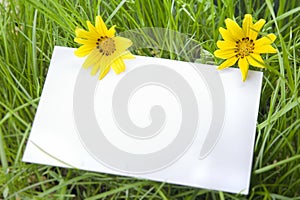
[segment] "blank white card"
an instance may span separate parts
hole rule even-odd
[[[99,81],[97,76],[91,76],[90,71],[82,68],[83,59],[74,56],[74,49],[65,47],[55,47],[45,84],[24,155],[22,161],[64,167],[71,167],[104,173],[128,176],[202,188],[238,193],[247,194],[249,189],[254,142],[262,79],[262,72],[249,71],[248,78],[245,82],[241,81],[240,71],[236,69],[226,69],[222,71],[217,71],[215,66],[192,63],[156,58],[138,56],[132,60],[125,60],[126,71],[117,76],[112,69],[103,80]]]

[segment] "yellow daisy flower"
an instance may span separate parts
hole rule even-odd
[[[121,37],[115,37],[115,26],[113,26],[108,30],[101,16],[97,16],[96,19],[95,26],[92,25],[90,21],[87,21],[88,31],[78,28],[75,30],[76,38],[73,40],[76,42],[83,45],[81,46],[74,52],[76,56],[81,57],[88,56],[82,66],[87,69],[92,66],[91,75],[95,75],[99,70],[100,72],[99,79],[101,80],[109,71],[112,67],[116,74],[118,74],[125,71],[125,65],[123,59],[130,59],[135,57],[127,50],[132,44],[131,40]]]
[[[242,76],[242,80],[245,81],[247,77],[248,72],[249,64],[256,67],[262,68],[266,67],[265,66],[264,62],[260,55],[262,53],[275,53],[278,51],[270,45],[275,41],[276,37],[274,34],[269,34],[259,39],[257,39],[258,34],[265,23],[265,19],[261,19],[254,24],[253,24],[252,20],[252,16],[250,14],[246,14],[243,21],[242,29],[238,24],[232,20],[228,18],[225,21],[227,29],[220,27],[219,31],[224,41],[218,41],[216,46],[220,49],[214,52],[214,55],[219,58],[226,59],[218,68],[219,70],[229,67],[233,65],[238,61],[238,65],[240,69]]]

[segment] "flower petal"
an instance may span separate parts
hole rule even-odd
[[[120,71],[121,71],[121,66],[120,68],[118,60],[122,58],[118,58],[111,64],[111,68],[115,71],[116,74],[119,74],[116,72]]]
[[[265,64],[263,60],[259,54],[250,54],[247,58],[248,61],[250,65],[261,68],[265,68]]]
[[[255,48],[253,52],[257,54],[266,53],[277,53],[277,50],[270,45],[262,45],[264,46],[255,47]]]
[[[99,34],[100,34],[95,27],[90,21],[86,21],[87,27],[88,25],[89,32],[94,34],[98,36],[99,38]]]
[[[116,47],[116,51],[115,53],[119,55],[123,55],[127,48],[128,48],[132,45],[132,41],[126,38],[117,36],[118,37],[114,37],[113,39],[115,42]]]
[[[126,67],[125,68],[125,64],[123,60],[124,57],[129,58],[134,58],[131,53],[129,53],[129,52],[119,57],[112,62],[111,67],[116,72],[114,73],[119,74],[124,71],[125,71]],[[99,80],[100,78],[100,80],[104,78],[110,69],[109,65],[108,67],[107,65],[104,69],[103,67],[103,71],[100,72]]]
[[[103,55],[97,52],[97,54],[98,54],[94,60],[93,65],[92,63],[92,68],[90,74],[93,76],[99,71],[102,65],[100,64],[102,64],[101,60],[103,59]]]
[[[100,62],[99,60],[100,64],[100,66],[99,67],[101,73],[105,68],[106,70],[106,67],[109,67],[113,61],[115,59],[121,55],[111,54],[113,55],[108,56],[104,55],[102,56]]]
[[[121,56],[123,60],[124,59],[133,59],[136,57],[128,51],[127,51]]]
[[[243,24],[242,23],[243,30],[245,34],[245,35],[249,37],[250,36],[250,32],[251,28],[253,25],[252,19],[252,15],[248,14],[247,13],[244,17]]]
[[[255,47],[257,47],[265,45],[269,45],[273,43],[276,39],[276,35],[272,34],[268,34],[268,35],[261,38],[255,41]]]
[[[240,58],[238,62],[238,65],[240,69],[242,76],[242,80],[245,81],[247,77],[249,65],[247,59],[245,58]]]
[[[220,66],[219,65],[217,69],[220,70],[224,69],[231,66],[235,64],[238,59],[239,58],[235,56],[233,57],[232,57],[223,62]]]
[[[82,66],[86,69],[94,65],[101,59],[102,55],[102,53],[101,55],[95,47],[88,56]]]
[[[75,39],[74,37],[74,41],[80,44],[91,45],[93,47],[97,46],[96,45],[96,40],[88,39],[84,39],[76,37]]]
[[[116,25],[115,27],[115,25],[111,27],[106,33],[107,36],[110,37],[114,37],[116,31],[115,30]]]
[[[89,32],[85,30],[80,28],[77,28],[76,27],[75,32],[76,37],[86,39],[97,40],[98,36],[97,34],[90,32]]]
[[[117,59],[112,63],[112,67],[116,74],[120,74],[121,72],[125,71],[125,64],[123,60],[124,59],[119,58]]]
[[[116,51],[112,54],[108,56],[101,54],[103,53],[98,52],[98,49],[96,49],[97,53],[102,56],[101,57],[100,61],[97,62],[99,62],[99,66],[96,66],[94,70],[97,71],[100,69],[100,74],[99,78],[101,79],[105,76],[106,68],[110,66],[115,60],[123,55],[128,52],[125,50],[132,44],[131,40],[121,37],[113,37],[115,38],[111,38],[115,41],[116,49]],[[94,57],[90,57],[90,60],[88,57],[84,64],[84,68],[86,66],[95,63],[91,60],[96,58]]]
[[[220,26],[219,31],[223,39],[226,41],[236,42],[236,41],[230,32],[230,31],[227,30],[221,27]]]
[[[246,36],[245,35],[245,34],[241,27],[235,22],[229,18],[228,17],[225,21],[225,22],[227,29],[228,30],[229,30],[235,40],[236,41]]]
[[[83,57],[89,54],[93,49],[94,48],[90,45],[83,45],[81,46],[76,50],[74,52],[75,55],[79,57]]]
[[[96,27],[96,28],[98,32],[101,36],[105,36],[107,31],[107,28],[101,16],[97,16],[96,19],[96,23],[95,21]]]
[[[226,59],[230,58],[234,56],[235,56],[235,54],[233,50],[216,50],[214,53],[215,56],[219,58]]]
[[[107,74],[110,70],[110,67],[108,66],[105,68],[101,71],[100,70],[99,80],[102,80]]]
[[[217,47],[223,50],[232,49],[236,48],[236,44],[235,42],[227,41],[217,41]]]
[[[252,27],[250,32],[250,36],[249,37],[254,40],[256,40],[257,37],[259,32],[260,32],[261,29],[264,25],[266,21],[263,19],[261,19],[255,23]]]

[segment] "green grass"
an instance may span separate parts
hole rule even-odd
[[[46,0],[5,0],[0,6],[0,156],[0,199],[134,199],[300,199],[300,96],[299,92],[300,84],[300,1],[296,0],[287,1],[283,0],[243,0],[239,1],[223,0],[164,0],[93,1],[77,0],[72,1]],[[84,27],[87,19],[94,21],[96,14],[101,14],[109,26],[114,24],[118,25],[118,32],[136,28],[149,27],[162,27],[172,29],[188,35],[198,44],[211,53],[216,49],[216,42],[220,37],[217,27],[224,26],[224,19],[228,17],[235,18],[240,23],[245,13],[251,13],[255,19],[263,18],[268,20],[262,31],[269,33],[273,32],[278,36],[275,45],[279,52],[265,57],[268,68],[264,70],[264,75],[257,129],[252,173],[250,194],[246,196],[136,179],[125,177],[54,167],[23,163],[21,159],[32,124],[46,76],[52,52],[55,45],[79,47],[73,42],[75,26]],[[173,55],[165,51],[160,51],[157,56],[174,59]],[[151,55],[151,51],[144,50],[135,53]],[[221,60],[215,60],[217,65]]]

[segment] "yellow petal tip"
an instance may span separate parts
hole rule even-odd
[[[243,74],[242,77],[242,81],[245,82],[247,78],[247,74]]]
[[[78,57],[83,57],[80,53],[80,51],[79,53],[77,48],[74,52],[74,55]]]

